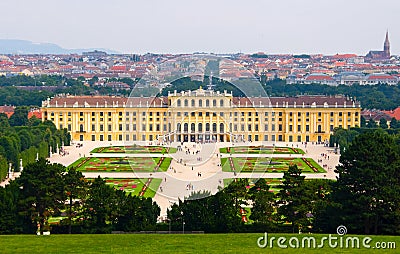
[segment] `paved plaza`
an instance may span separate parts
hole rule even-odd
[[[250,178],[254,179],[263,178],[279,178],[283,177],[283,173],[245,173],[223,172],[220,163],[220,158],[229,157],[230,154],[219,153],[219,148],[231,146],[256,146],[263,145],[267,146],[292,147],[303,149],[306,154],[234,154],[233,157],[262,157],[299,158],[304,157],[313,159],[321,165],[328,172],[324,173],[305,173],[306,178],[336,179],[336,175],[333,170],[339,161],[339,156],[333,152],[333,149],[320,144],[316,145],[311,143],[305,145],[301,143],[260,142],[242,143],[234,144],[227,142],[223,142],[200,144],[192,143],[188,142],[184,143],[170,143],[171,147],[179,148],[176,153],[155,155],[149,153],[145,154],[111,153],[90,153],[95,147],[114,146],[123,146],[128,144],[122,142],[77,142],[83,146],[77,146],[77,143],[65,148],[69,155],[63,156],[56,154],[52,155],[49,160],[54,163],[60,163],[67,166],[82,157],[151,157],[160,156],[171,157],[172,161],[167,172],[83,172],[85,177],[92,178],[99,176],[113,178],[158,178],[163,179],[154,198],[161,208],[161,216],[166,216],[167,210],[171,205],[181,199],[188,196],[194,191],[200,191],[204,190],[214,194],[224,185],[223,179],[232,178]],[[134,142],[138,145],[150,145],[146,142]],[[328,156],[321,156],[325,154]]]

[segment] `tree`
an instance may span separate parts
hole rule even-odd
[[[388,127],[388,125],[386,119],[382,118],[381,118],[379,122],[379,127],[383,129],[387,129]]]
[[[73,221],[73,218],[76,218],[86,197],[87,190],[88,184],[81,172],[78,171],[74,168],[69,168],[67,173],[63,175],[63,179],[65,186],[64,192],[66,197],[65,198],[69,201],[67,206],[68,224],[68,233],[71,234],[71,229]]]
[[[50,164],[47,160],[40,158],[37,162],[27,165],[17,181],[22,189],[23,197],[20,201],[23,207],[24,215],[30,218],[33,223],[40,225],[40,233],[42,234],[44,230],[48,230],[48,218],[53,215],[58,213],[64,205],[64,184],[62,180],[62,174],[65,170],[65,167],[59,164]]]
[[[367,128],[377,128],[378,126],[376,122],[375,122],[372,118],[368,120],[367,124]]]
[[[280,199],[278,202],[279,207],[278,209],[278,213],[284,221],[289,221],[292,225],[292,231],[299,230],[299,231],[304,229],[311,225],[310,220],[307,215],[311,213],[310,203],[311,199],[310,195],[310,191],[306,189],[304,181],[305,176],[301,176],[301,169],[298,168],[296,164],[293,164],[289,166],[289,169],[284,174],[280,192],[279,192],[278,196]]]
[[[118,212],[117,207],[117,200],[115,191],[112,186],[107,185],[104,179],[98,177],[89,185],[88,196],[84,204],[84,214],[83,218],[84,226],[84,231],[88,233],[109,233],[112,231],[112,227],[117,217]]]
[[[11,126],[23,126],[27,125],[28,121],[28,108],[26,107],[16,107],[12,116],[10,117],[9,122]]]
[[[390,122],[390,127],[391,129],[395,129],[400,128],[400,123],[397,119],[393,117]]]
[[[334,184],[332,198],[338,205],[339,209],[336,210],[336,221],[347,226],[355,232],[361,232],[366,234],[373,233],[375,234],[384,232],[389,233],[398,233],[400,229],[397,225],[399,225],[400,217],[399,213],[400,205],[400,156],[399,147],[394,137],[381,130],[376,131],[369,131],[356,137],[347,150],[341,154],[339,167],[337,166],[336,171],[339,175],[337,182]]]
[[[9,120],[6,114],[4,113],[0,113],[0,129],[5,129],[10,127]]]
[[[253,202],[253,206],[251,212],[250,218],[251,220],[265,224],[271,223],[272,219],[272,215],[274,211],[275,196],[271,191],[270,193],[270,188],[265,179],[261,177],[249,191],[250,198]]]

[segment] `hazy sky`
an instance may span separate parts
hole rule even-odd
[[[400,54],[400,0],[292,0],[246,0],[106,0],[0,0],[0,39],[23,39],[38,42],[53,42],[65,48],[107,48],[126,53],[176,53],[207,52],[224,53],[241,52],[250,53],[262,51],[268,53],[322,53],[326,54],[347,53],[365,54],[371,49],[382,50],[385,32],[389,30],[392,54]]]

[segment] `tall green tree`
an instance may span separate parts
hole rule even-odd
[[[98,177],[90,184],[88,192],[88,196],[84,204],[84,231],[87,233],[110,233],[113,228],[113,224],[116,220],[118,216],[118,212],[117,207],[118,204],[115,190],[111,186],[107,185],[104,179]]]
[[[385,129],[389,128],[388,127],[388,125],[386,119],[382,118],[381,118],[379,122],[379,127]]]
[[[65,167],[59,164],[50,164],[47,160],[40,158],[37,162],[27,165],[17,181],[21,187],[23,196],[19,203],[23,206],[23,215],[30,218],[33,223],[40,225],[40,233],[42,234],[44,230],[48,230],[49,225],[48,220],[49,217],[59,212],[64,205],[65,198],[64,191],[64,184],[62,180],[62,175],[65,170]]]
[[[27,125],[28,121],[28,108],[26,107],[16,107],[12,116],[10,117],[9,122],[11,126],[23,126]]]
[[[69,168],[67,173],[62,176],[65,187],[64,186],[65,199],[68,200],[67,210],[68,222],[67,220],[68,226],[68,233],[71,234],[72,232],[72,228],[73,220],[78,217],[79,219],[80,215],[79,212],[82,211],[82,205],[85,201],[88,187],[88,183],[80,171],[78,171],[74,168]]]
[[[273,214],[275,210],[275,196],[271,191],[270,193],[270,188],[265,179],[261,177],[249,191],[249,196],[253,203],[253,208],[252,206],[251,212],[250,219],[254,221],[259,222],[263,224],[267,224],[271,223]]]
[[[345,225],[354,232],[364,233],[368,234],[372,233],[376,234],[389,231],[392,233],[399,233],[400,229],[399,225],[400,219],[400,156],[399,147],[394,137],[381,130],[376,131],[370,131],[356,137],[349,147],[345,152],[341,154],[339,167],[337,166],[336,171],[339,175],[338,179],[333,188],[333,199],[339,206],[336,212],[338,225],[342,224]]]
[[[299,230],[304,230],[310,226],[311,224],[310,218],[307,216],[311,213],[310,201],[312,200],[310,196],[310,191],[307,190],[304,180],[305,176],[301,176],[301,169],[298,168],[296,164],[293,164],[289,166],[289,170],[284,173],[281,189],[278,195],[279,199],[278,204],[278,213],[281,217],[281,220],[290,222],[292,226],[292,231]]]

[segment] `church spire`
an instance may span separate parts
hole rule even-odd
[[[390,45],[388,31],[387,29],[386,34],[384,45],[384,51],[385,57],[388,57],[389,59],[390,55]]]

